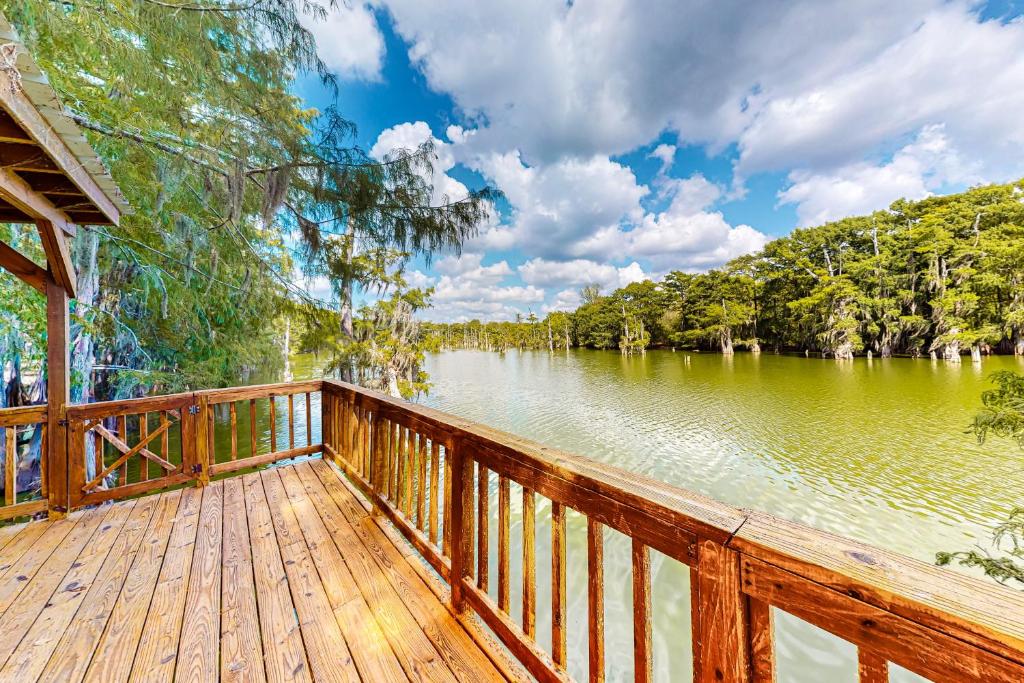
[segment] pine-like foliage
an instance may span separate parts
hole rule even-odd
[[[282,316],[325,306],[294,285],[296,267],[335,280],[338,292],[374,283],[377,273],[353,261],[354,253],[370,254],[379,249],[407,253],[459,247],[487,212],[494,195],[489,189],[431,206],[433,150],[427,145],[379,163],[352,143],[354,128],[333,106],[323,111],[308,110],[292,92],[296,77],[318,74],[329,88],[334,84],[303,21],[322,19],[335,3],[286,0],[179,2],[156,0],[21,0],[4,8],[61,96],[69,113],[86,131],[135,210],[116,228],[81,230],[74,249],[81,279],[95,282],[75,304],[75,349],[85,358],[78,380],[86,397],[119,397],[156,389],[215,386],[236,382],[255,367],[270,372],[280,361],[277,339]]]

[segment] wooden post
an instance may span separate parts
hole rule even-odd
[[[335,449],[335,452],[344,459],[348,458],[348,454],[343,453],[335,442],[335,438],[332,421],[333,410],[335,406],[336,399],[334,394],[330,393],[325,383],[321,390],[321,442]],[[325,447],[323,457],[330,459],[328,455],[329,452]]]
[[[68,294],[66,290],[55,281],[52,272],[48,272],[46,279],[47,313],[47,442],[48,506],[50,518],[65,518],[70,506],[69,485],[81,486],[86,482],[69,482],[68,440],[67,433],[66,408],[70,400],[69,356],[68,340],[69,332]]]
[[[453,440],[446,445],[446,464],[451,473],[450,515],[451,531],[451,565],[450,578],[452,607],[458,613],[465,609],[463,593],[463,581],[470,572],[466,561],[467,547],[473,540],[467,536],[467,516],[472,514],[472,505],[467,499],[472,493],[470,479],[472,470],[467,466],[460,445]]]
[[[187,472],[196,478],[197,485],[204,486],[210,482],[209,466],[213,459],[213,454],[209,451],[212,438],[211,429],[214,423],[210,418],[211,409],[207,395],[198,395],[195,405],[197,412],[192,421],[193,425],[192,433],[196,436],[190,445],[192,458]]]
[[[747,629],[746,601],[741,589],[739,553],[709,540],[701,543],[698,550],[697,573],[698,578],[697,599],[699,653],[695,653],[699,666],[695,680],[708,682],[723,681],[749,683],[749,660]]]

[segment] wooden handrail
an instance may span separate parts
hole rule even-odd
[[[373,503],[450,583],[454,610],[462,619],[477,614],[536,677],[542,680],[564,680],[559,572],[564,570],[564,542],[559,521],[568,507],[588,517],[588,593],[591,666],[603,668],[603,593],[599,583],[603,554],[600,535],[604,525],[633,538],[634,598],[638,605],[634,644],[636,680],[646,680],[650,672],[648,547],[691,566],[695,674],[699,681],[766,681],[774,679],[774,645],[769,606],[792,613],[858,646],[861,681],[883,680],[890,661],[935,680],[1024,681],[1024,594],[760,512],[733,508],[710,498],[437,411],[337,381],[323,380],[323,399],[333,412],[329,454]],[[508,553],[508,482],[523,486],[526,516],[534,493],[552,500],[552,585],[557,598],[551,625],[555,652],[548,654],[535,641],[531,602],[533,566],[524,567],[524,623],[518,625],[509,618]],[[437,466],[436,445],[445,450],[444,537],[424,535],[408,509],[409,477]],[[487,513],[498,517],[498,603],[492,601],[485,590],[484,556],[474,568],[473,551],[487,553],[487,533],[479,528]],[[473,505],[475,496],[483,500],[485,485],[473,472],[497,474],[498,510]],[[357,438],[338,439],[348,429],[373,434],[368,447]],[[434,494],[429,503],[428,529],[440,521]],[[411,450],[405,445],[413,438],[430,442],[431,448]],[[602,680],[603,671],[591,670],[590,680]],[[525,542],[527,565],[533,556]],[[431,463],[411,462],[426,457]]]

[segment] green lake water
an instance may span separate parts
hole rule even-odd
[[[454,351],[429,356],[426,365],[433,387],[423,404],[702,493],[733,505],[758,509],[931,562],[937,550],[960,549],[987,542],[990,528],[1020,501],[1024,485],[1024,457],[1012,442],[992,441],[982,447],[965,430],[994,369],[1024,370],[1024,362],[1011,357],[986,358],[981,366],[906,359],[836,361],[790,356],[737,354],[733,357],[656,350],[638,358],[596,351],[497,353]],[[685,567],[656,553],[652,559],[655,667],[659,681],[690,679],[689,580]],[[775,612],[780,681],[856,681],[854,648],[789,616]],[[631,677],[631,590],[628,539],[610,531],[606,535],[606,618],[609,677],[614,681]],[[586,677],[586,570],[585,519],[570,513],[568,522],[569,649],[571,674]],[[550,550],[549,503],[537,501],[538,640],[548,648]],[[315,372],[315,362],[298,357],[293,368],[297,379]],[[519,548],[518,504],[513,509],[512,543]],[[916,680],[912,675],[896,668],[892,680]],[[512,582],[517,587],[522,568],[514,562]],[[519,614],[518,591],[513,589],[513,613]],[[492,476],[492,507],[496,504],[496,482]]]

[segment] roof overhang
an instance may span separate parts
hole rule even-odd
[[[6,19],[0,13],[0,222],[37,224],[46,255],[48,268],[57,282],[74,297],[75,277],[66,238],[74,234],[76,224],[97,225],[116,225],[129,208],[109,173],[78,127],[65,113],[55,92]],[[8,250],[0,250],[0,264],[20,277],[27,267],[24,262],[13,263]]]

